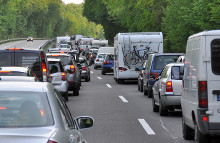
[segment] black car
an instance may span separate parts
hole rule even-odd
[[[32,68],[32,69],[40,81],[49,81],[50,74],[48,70],[48,66],[46,56],[43,50],[35,50],[16,48],[10,48],[8,49],[0,50],[0,67],[7,67],[11,66],[18,67],[28,67]]]
[[[81,79],[85,79],[86,82],[90,81],[90,69],[85,59],[83,58],[79,58],[79,63],[81,66]]]
[[[27,42],[30,41],[34,42],[33,41],[33,37],[28,37],[27,40]]]

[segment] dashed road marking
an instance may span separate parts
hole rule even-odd
[[[112,88],[110,84],[106,84],[107,87]]]
[[[93,74],[95,72],[91,71],[89,72]]]
[[[155,135],[155,133],[144,119],[138,119],[138,120],[142,126],[149,135]]]
[[[124,103],[128,103],[128,102],[123,96],[119,96],[119,97]]]
[[[97,77],[99,79],[103,79],[101,77]]]

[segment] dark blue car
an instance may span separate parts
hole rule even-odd
[[[102,75],[105,75],[107,73],[111,73],[112,72],[113,74],[114,62],[114,55],[106,55],[103,62],[102,70],[101,71]]]

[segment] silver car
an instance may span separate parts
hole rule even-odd
[[[184,65],[184,63],[172,63],[165,66],[160,75],[159,78],[157,78],[155,83],[153,87],[153,96],[152,101],[153,111],[156,112],[160,111],[159,112],[161,116],[165,116],[168,115],[168,110],[173,111],[175,110],[173,109],[181,109],[180,98],[181,100],[181,89],[182,79],[183,75],[180,74],[183,69]]]
[[[95,60],[94,63],[94,69],[97,69],[98,67],[102,67],[104,59],[106,55],[107,54],[103,54],[101,53],[97,55]]]
[[[79,130],[93,127],[93,119],[90,117],[79,117],[73,120],[70,112],[64,100],[57,90],[56,91],[50,83],[46,82],[0,82],[0,141],[1,143],[5,142],[10,143],[14,142],[19,143],[79,143],[86,142],[83,137]]]
[[[49,66],[49,67],[51,78],[51,82],[54,86],[55,89],[59,91],[64,98],[68,101],[68,87],[69,85],[67,79],[66,70],[65,72],[64,67],[61,61],[60,60],[60,59],[49,58],[47,59]]]

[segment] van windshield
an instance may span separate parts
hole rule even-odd
[[[161,56],[156,56],[154,60],[153,67],[154,70],[162,70],[167,64],[176,62],[179,56],[180,55],[159,55]]]

